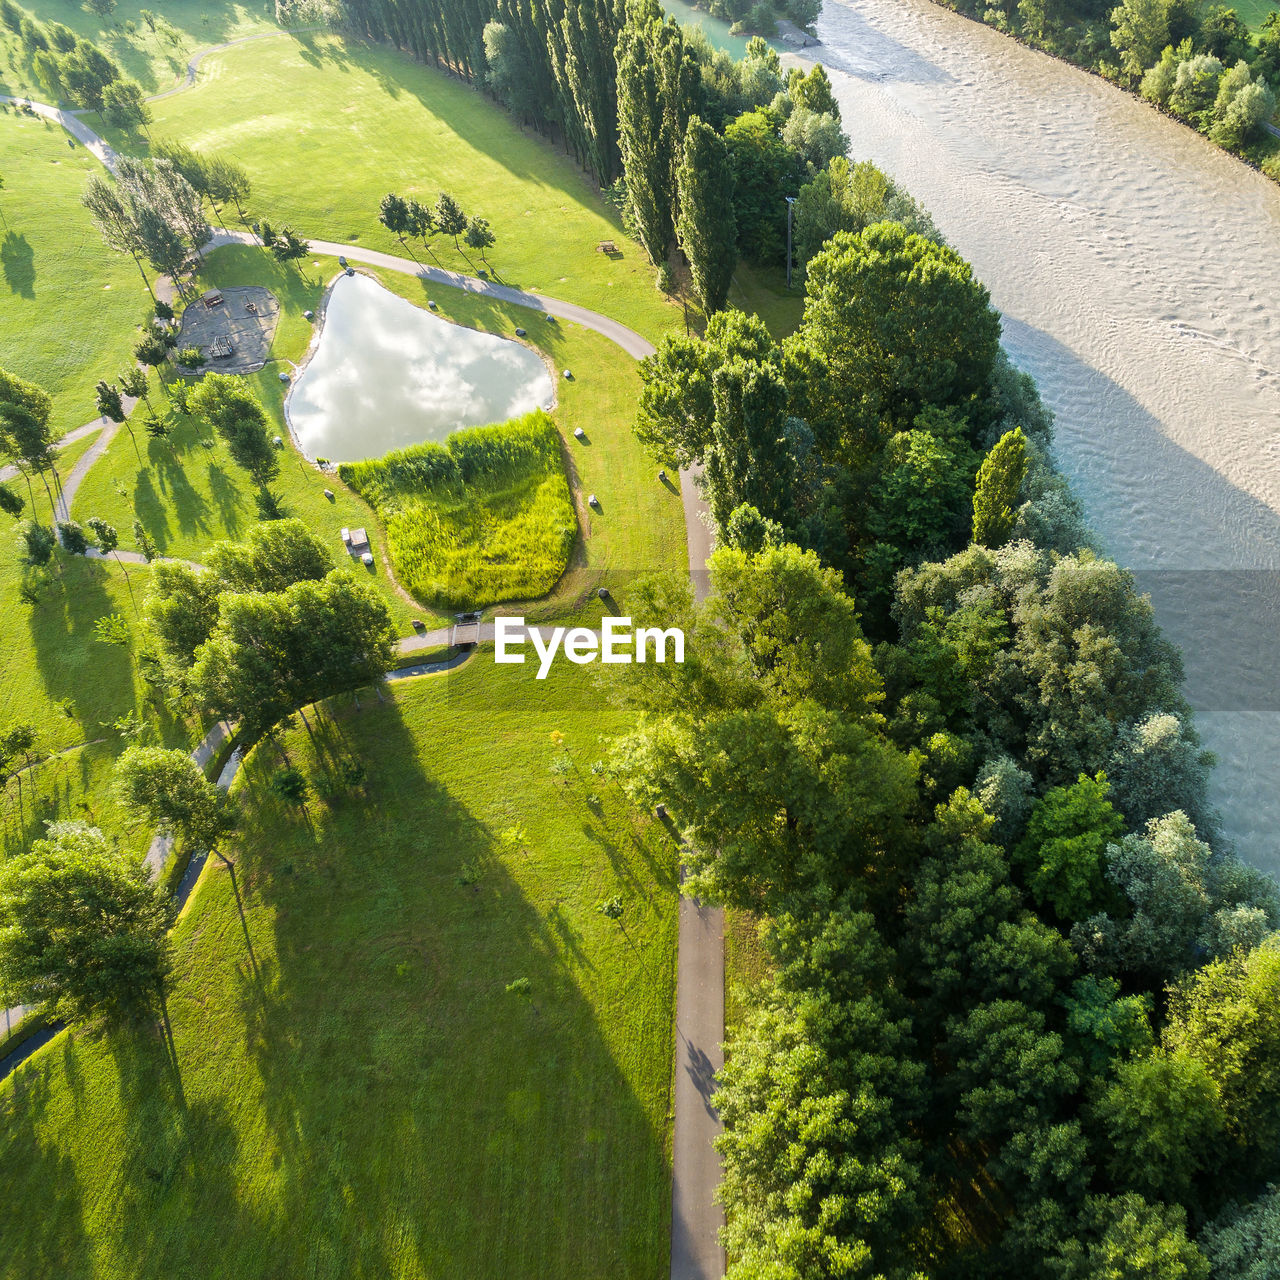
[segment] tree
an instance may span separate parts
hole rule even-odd
[[[150,292],[151,286],[142,264],[144,249],[141,235],[132,210],[116,186],[93,174],[89,180],[82,198],[82,202],[107,246],[115,252],[127,253],[133,258]]]
[[[819,114],[803,106],[795,106],[782,127],[781,135],[784,143],[792,152],[802,157],[809,167],[820,170],[836,158],[845,156],[849,147],[849,139],[841,127],[837,116],[830,113]]]
[[[784,256],[787,209],[784,197],[797,192],[805,176],[804,161],[782,141],[775,116],[767,110],[753,110],[740,115],[725,128],[724,136],[734,177],[735,209],[739,254],[751,261],[763,264],[780,263]]]
[[[1232,1203],[1199,1234],[1198,1243],[1209,1258],[1215,1280],[1271,1280],[1280,1270],[1280,1189],[1271,1184],[1259,1198],[1247,1204]]]
[[[183,750],[131,746],[121,755],[115,767],[113,788],[117,799],[133,819],[144,819],[180,836],[194,849],[215,852],[229,867],[231,862],[219,851],[218,845],[234,827],[234,818],[226,797],[203,773],[193,759]]]
[[[107,18],[114,12],[117,6],[118,0],[87,0],[88,7],[97,15],[102,18]]]
[[[403,245],[409,225],[409,212],[407,204],[403,198],[393,193],[389,193],[383,197],[380,205],[379,222],[387,229],[397,236]]]
[[[440,232],[453,238],[455,249],[459,249],[458,238],[467,228],[467,217],[453,197],[441,191],[434,210],[435,224]]]
[[[154,564],[151,574],[151,589],[144,606],[146,622],[159,648],[162,662],[173,677],[181,683],[188,676],[197,651],[212,633],[218,618],[218,599],[222,586],[216,574],[181,563],[161,561]]]
[[[149,565],[156,559],[158,552],[154,541],[148,533],[140,520],[135,519],[133,526],[133,538],[138,551]]]
[[[292,262],[296,263],[308,255],[311,251],[310,244],[298,236],[292,227],[286,226],[280,229],[276,242],[272,247],[272,252],[277,261],[283,263]]]
[[[45,473],[52,473],[57,482],[56,449],[49,426],[52,409],[52,400],[44,389],[0,368],[0,445],[5,453],[26,476],[33,508],[34,496],[30,488],[29,472],[40,475],[50,503],[52,516],[56,519],[56,504]]]
[[[1216,1085],[1202,1063],[1184,1053],[1154,1053],[1118,1063],[1114,1075],[1092,1106],[1092,1117],[1101,1134],[1100,1145],[1109,1177],[1120,1188],[1137,1192],[1151,1201],[1196,1202],[1195,1184],[1219,1164],[1226,1127]]]
[[[737,261],[737,234],[732,171],[725,143],[710,126],[695,116],[690,119],[677,176],[679,215],[676,229],[680,246],[688,260],[695,291],[707,317],[725,306]]]
[[[87,525],[93,533],[99,549],[105,555],[113,555],[121,571],[129,591],[136,615],[139,611],[129,576],[120,559],[118,552],[119,540],[117,530],[103,519],[97,516],[88,518]]]
[[[44,1007],[68,1017],[82,1018],[98,1012],[120,1015],[150,1011],[163,995],[170,965],[166,934],[172,910],[158,886],[151,881],[144,862],[107,841],[99,830],[80,822],[50,823],[47,836],[0,866],[0,980],[11,999]]]
[[[840,109],[834,95],[829,77],[821,64],[815,64],[807,75],[795,74],[789,86],[792,100],[795,106],[804,108],[817,115],[827,114],[840,121]]]
[[[296,582],[323,580],[334,567],[332,558],[325,543],[300,520],[295,518],[277,521],[253,527],[242,542],[220,542],[208,552],[207,563],[227,590],[238,592],[280,592]]]
[[[1180,810],[1149,821],[1144,832],[1128,835],[1106,850],[1107,879],[1119,892],[1118,909],[1082,920],[1072,937],[1089,964],[1157,983],[1187,971],[1202,955],[1226,954],[1240,946],[1252,946],[1280,924],[1280,899],[1273,881],[1249,871],[1232,856],[1216,856]]]
[[[1110,38],[1113,46],[1121,56],[1121,66],[1132,84],[1136,84],[1148,67],[1155,63],[1161,51],[1169,42],[1168,6],[1165,0],[1125,0],[1110,14],[1113,27]]]
[[[132,426],[128,423],[120,389],[115,385],[100,379],[96,386],[96,401],[98,412],[104,417],[118,424],[124,424],[129,432],[139,466],[142,462],[135,435]]]
[[[1277,1169],[1277,1141],[1280,1137],[1280,937],[1273,936],[1251,951],[1240,951],[1206,965],[1170,990],[1169,1014],[1163,1041],[1167,1052],[1185,1054],[1201,1062],[1218,1089],[1228,1132],[1247,1154],[1248,1167],[1257,1178]]]
[[[120,77],[119,68],[98,46],[87,40],[80,39],[74,49],[64,57],[61,66],[61,77],[73,100],[81,108],[94,110],[101,116],[104,108],[106,88]]]
[[[375,682],[383,677],[393,661],[393,627],[385,605],[370,587],[337,570],[321,582],[298,581],[279,593],[223,594],[219,599],[217,625],[197,652],[190,679],[199,701],[216,714],[239,720],[249,733],[267,733],[283,716],[331,694]]]
[[[769,910],[788,894],[822,882],[844,885],[875,870],[880,883],[891,882],[901,848],[901,825],[914,779],[914,765],[883,739],[877,708],[882,692],[851,601],[835,573],[792,545],[749,556],[733,549],[720,549],[710,561],[712,597],[695,612],[685,589],[661,580],[636,596],[636,620],[685,628],[685,663],[633,665],[630,695],[646,713],[638,729],[619,744],[618,759],[633,795],[648,804],[666,802],[687,835],[688,891],[710,900]]]
[[[167,364],[170,347],[165,336],[155,327],[151,325],[135,345],[133,353],[136,359],[143,365],[160,370]],[[163,390],[165,384],[162,376],[159,382]]]
[[[136,400],[141,399],[147,406],[149,411],[151,407],[148,392],[148,379],[145,371],[137,366],[129,366],[122,370],[119,376],[120,389],[123,395]]]
[[[65,550],[72,555],[84,555],[89,547],[89,540],[82,527],[77,521],[59,521],[57,527],[59,538]]]
[[[136,81],[120,79],[108,84],[103,93],[104,112],[107,122],[115,127],[126,130],[146,129],[152,119],[152,114],[141,87]]]
[[[488,262],[484,252],[495,243],[495,237],[486,220],[478,217],[472,217],[468,224],[465,236],[465,240],[468,246],[479,251],[483,261]]]
[[[1020,427],[1002,435],[983,460],[978,470],[974,496],[972,541],[995,550],[1004,545],[1012,532],[1021,488],[1027,469],[1026,439]]]
[[[1104,773],[1092,779],[1083,773],[1073,785],[1052,788],[1032,808],[1024,838],[1014,850],[1014,861],[1023,871],[1036,904],[1052,909],[1059,920],[1069,923],[1083,918],[1107,902],[1103,863],[1108,844],[1123,833],[1123,822],[1108,800],[1109,787]]]
[[[887,426],[906,430],[926,406],[965,407],[978,398],[990,383],[999,346],[1000,325],[985,288],[974,279],[970,266],[951,250],[893,224],[880,222],[855,235],[839,232],[809,264],[808,293],[800,339],[806,352],[829,369],[830,381],[822,411],[827,420],[843,424],[842,436],[855,448],[874,442]]]
[[[1185,1212],[1181,1207],[1149,1203],[1135,1192],[1113,1197],[1089,1197],[1079,1227],[1061,1247],[1059,1258],[1054,1260],[1054,1274],[1070,1280],[1209,1280],[1210,1273],[1207,1258],[1187,1236]]]
[[[424,248],[430,251],[430,239],[438,229],[434,218],[430,209],[416,200],[410,200],[407,205],[407,234],[422,240]]]
[[[211,423],[217,433],[227,444],[234,461],[251,475],[259,486],[264,487],[279,471],[279,461],[268,434],[267,415],[253,390],[241,380],[229,375],[208,374],[190,394],[189,409]]]

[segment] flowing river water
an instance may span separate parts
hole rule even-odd
[[[854,157],[875,160],[928,208],[948,242],[972,262],[1004,318],[1004,342],[1015,362],[1034,376],[1057,419],[1056,451],[1107,551],[1136,572],[1169,636],[1182,647],[1201,736],[1219,758],[1213,793],[1227,833],[1243,856],[1280,876],[1280,250],[1280,188],[1195,134],[1106,83],[923,0],[828,0],[816,28],[823,45],[801,52],[820,59],[830,71]]]

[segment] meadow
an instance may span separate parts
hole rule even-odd
[[[270,747],[253,751],[232,793],[243,813],[235,881],[211,863],[173,933],[177,980],[166,1007],[172,1041],[156,1026],[63,1034],[0,1086],[3,1272],[7,1277],[304,1276],[651,1277],[666,1275],[670,1204],[669,1123],[675,924],[674,846],[660,824],[640,815],[592,765],[620,723],[607,705],[585,722],[580,710],[594,689],[583,669],[565,667],[544,683],[481,655],[449,675],[401,682],[357,713],[350,697],[329,709],[314,749],[298,726],[284,736],[283,749],[313,784],[306,810],[284,806],[265,785],[281,760]],[[368,765],[367,782],[356,792],[327,783],[331,761],[352,756]],[[616,895],[625,909],[615,922],[596,908]]]
[[[507,600],[531,599],[549,593],[565,569],[579,529],[564,471],[561,438],[547,415],[537,411],[519,420],[454,433],[443,445],[429,443],[387,454],[383,458],[339,467],[339,476],[374,507],[386,527],[392,563],[399,582],[419,601],[442,610],[477,609]]]

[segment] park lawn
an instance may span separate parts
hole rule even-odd
[[[318,733],[325,755],[356,755],[368,764],[367,794],[286,812],[263,784],[280,761],[269,748],[253,752],[235,789],[243,814],[236,856],[242,917],[227,873],[211,862],[174,932],[175,982],[168,1004],[175,1056],[153,1029],[59,1036],[0,1086],[0,1174],[7,1188],[0,1211],[8,1277],[66,1278],[432,1277],[657,1280],[668,1272],[670,1195],[669,1128],[676,917],[675,847],[659,825],[632,809],[615,786],[589,769],[621,722],[588,673],[563,664],[543,683],[484,654],[448,675],[401,682],[355,714],[350,696]],[[284,740],[292,762],[314,778],[318,768],[304,732],[296,726]],[[596,910],[616,894],[624,905],[620,923]],[[506,990],[525,978],[528,996]]]
[[[188,59],[201,48],[259,32],[277,30],[273,0],[163,0],[149,4],[122,0],[108,19],[101,18],[84,5],[58,0],[27,0],[18,7],[42,24],[57,21],[98,45],[116,61],[126,75],[138,81],[148,93],[169,89],[184,75]],[[35,77],[30,59],[17,36],[0,26],[0,93],[49,101],[48,89]],[[157,10],[180,38],[176,43],[151,30],[138,16],[141,9]]]
[[[1278,7],[1274,0],[1237,0],[1230,6],[1235,9],[1241,20],[1254,30],[1260,28],[1269,14],[1276,11]]]
[[[598,613],[594,592],[603,583],[613,591],[637,573],[682,568],[685,563],[684,520],[677,490],[659,483],[631,428],[639,385],[636,361],[607,339],[576,324],[400,273],[363,268],[394,292],[421,305],[430,297],[443,318],[509,337],[521,326],[557,369],[573,369],[574,380],[557,379],[558,405],[552,414],[564,441],[570,482],[583,531],[568,573],[548,599],[529,609],[529,616],[550,617],[583,607]],[[257,518],[251,482],[231,461],[223,443],[204,449],[195,420],[178,418],[168,441],[149,441],[139,423],[134,430],[147,464],[140,469],[128,432],[122,430],[82,482],[72,509],[77,520],[98,514],[121,530],[122,545],[130,546],[133,519],[140,518],[163,555],[198,560],[213,541],[242,535]],[[335,259],[304,259],[302,274],[247,246],[227,246],[213,252],[203,266],[199,285],[267,284],[282,302],[270,364],[251,378],[285,442],[280,476],[271,487],[282,495],[287,514],[299,516],[338,551],[342,526],[368,528],[377,559],[373,579],[387,599],[401,632],[407,635],[409,618],[438,619],[444,614],[408,603],[389,579],[386,532],[376,513],[332,473],[321,473],[298,452],[283,424],[281,369],[293,369],[303,357],[313,331],[302,311],[317,307],[324,283],[338,272]],[[589,510],[584,499],[594,491],[600,505]],[[152,402],[159,410],[164,398],[153,390]],[[326,486],[336,494],[332,504],[323,495]],[[575,427],[584,429],[584,441],[573,438]]]
[[[640,248],[624,234],[618,212],[605,202],[572,160],[463,81],[415,62],[398,51],[321,33],[255,41],[207,58],[195,88],[155,103],[152,136],[231,156],[245,166],[254,185],[247,207],[253,218],[293,224],[303,235],[405,254],[398,240],[378,224],[379,201],[389,190],[433,204],[442,189],[455,196],[468,214],[487,218],[498,240],[487,259],[503,283],[588,306],[654,339],[682,322],[682,312],[655,289],[655,271]],[[472,275],[486,266],[473,252],[470,259],[438,236],[433,256],[414,246],[422,260]],[[104,130],[117,147],[134,154],[144,142]],[[611,257],[597,251],[597,244],[612,239],[619,251]]]
[[[96,413],[94,386],[99,377],[113,378],[131,360],[136,326],[149,313],[151,300],[132,260],[108,251],[79,201],[89,175],[102,172],[97,160],[78,144],[68,147],[68,137],[58,125],[0,105],[0,266],[4,274],[0,295],[0,366],[44,387],[53,398],[52,430],[57,436],[90,420]]]

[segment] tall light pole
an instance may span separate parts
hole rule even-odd
[[[786,287],[789,291],[792,286],[792,230],[793,208],[796,198],[792,196],[785,196],[788,208],[787,221],[787,255],[786,278]]]

